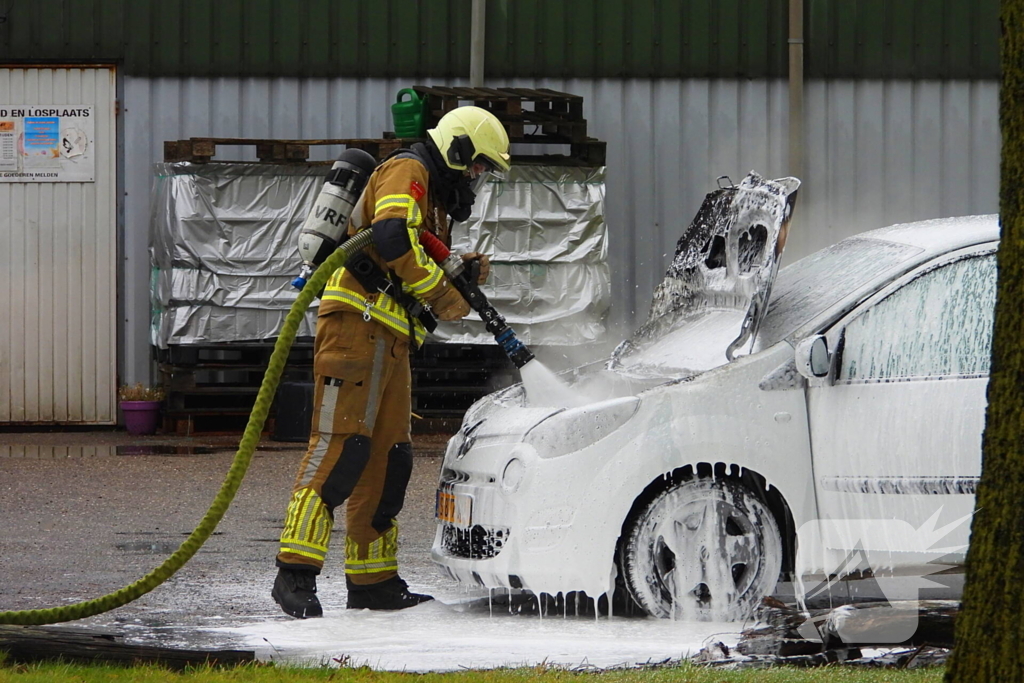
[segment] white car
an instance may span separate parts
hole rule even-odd
[[[923,576],[941,569],[956,575],[964,557],[978,476],[993,314],[998,226],[996,216],[930,220],[861,233],[776,272],[798,183],[795,179],[767,181],[752,174],[740,184],[711,194],[681,241],[671,269],[656,293],[650,320],[605,363],[579,368],[565,378],[578,399],[548,400],[555,392],[536,389],[519,384],[476,402],[447,447],[437,497],[438,528],[431,557],[447,576],[472,585],[555,595],[581,591],[594,598],[624,587],[633,602],[651,615],[723,619],[744,617],[783,580],[811,576]]]

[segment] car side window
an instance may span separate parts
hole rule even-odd
[[[877,303],[847,324],[838,380],[851,382],[954,377],[985,376],[989,370],[996,283],[995,253],[964,258],[928,271]]]

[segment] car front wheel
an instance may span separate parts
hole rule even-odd
[[[652,616],[707,621],[733,621],[747,618],[764,597],[771,594],[779,577],[783,555],[781,534],[773,515],[764,503],[738,482],[726,479],[694,479],[675,484],[655,497],[637,516],[627,531],[622,550],[622,568],[627,589],[635,601]]]

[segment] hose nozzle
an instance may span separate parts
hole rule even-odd
[[[496,341],[518,370],[534,359],[534,355],[517,337],[504,318],[489,302],[478,286],[479,264],[475,261],[464,262],[458,255],[453,253],[439,240],[429,232],[423,231],[420,235],[420,241],[428,255],[440,265],[452,283],[481,318],[485,324],[486,329],[493,335]]]

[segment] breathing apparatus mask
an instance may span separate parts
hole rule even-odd
[[[456,168],[461,167],[465,169],[464,174],[468,180],[472,191],[476,194],[483,186],[489,178],[504,179],[504,173],[498,165],[484,153],[478,152],[470,135],[463,134],[454,137],[448,149],[447,159],[449,167]]]
[[[442,202],[448,215],[456,221],[463,222],[469,218],[476,197],[490,178],[501,180],[505,177],[503,170],[485,155],[477,154],[472,141],[467,134],[454,137],[448,149],[446,163],[449,178],[455,180],[442,189]],[[454,167],[461,167],[465,170],[454,170]]]
[[[491,179],[501,181],[506,179],[505,173],[486,157],[480,156],[467,171],[469,175],[470,188],[474,195],[477,195],[486,183]]]

